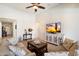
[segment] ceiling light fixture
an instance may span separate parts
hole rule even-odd
[[[40,3],[30,3],[33,5],[26,7],[27,9],[32,7],[35,11],[36,13],[38,8],[43,9],[45,9],[45,7],[41,6]]]
[[[33,6],[33,9],[38,9],[38,7],[37,6]]]
[[[36,13],[38,8],[37,6],[33,6],[33,8],[35,11]]]

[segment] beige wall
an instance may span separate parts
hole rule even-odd
[[[79,40],[78,38],[79,38],[78,34],[79,36],[79,30],[78,32],[79,28],[79,24],[78,26],[79,22],[79,15],[78,17],[79,13],[79,6],[78,8],[79,4],[62,4],[58,6],[55,7],[57,8],[52,8],[52,9],[47,11],[43,13],[37,14],[36,21],[37,19],[37,23],[39,23],[39,27],[37,28],[39,28],[38,35],[41,39],[43,37],[44,39],[46,34],[45,31],[46,26],[45,28],[46,24],[47,23],[52,23],[56,21],[60,21],[62,24],[62,32],[66,38],[67,37],[70,38],[74,40]]]
[[[35,29],[36,31],[35,26],[35,15],[30,13],[30,14],[26,12],[21,11],[10,7],[3,4],[4,5],[0,4],[0,18],[5,18],[14,19],[17,23],[16,22],[17,26],[17,32],[16,30],[17,34],[17,38],[21,36],[22,37],[23,37],[24,31],[24,29],[32,28],[33,29],[33,33],[31,34],[33,34],[33,38],[35,38],[36,34],[36,33]],[[6,10],[6,11],[5,12],[5,10]],[[14,23],[14,25],[15,25],[15,24]]]

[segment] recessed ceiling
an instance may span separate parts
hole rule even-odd
[[[1,5],[4,5],[18,10],[26,12],[34,12],[33,8],[25,9],[25,7],[32,5],[29,3],[4,3]],[[52,8],[60,4],[56,3],[41,3],[42,4],[39,4],[43,6],[47,8],[44,10],[47,10]],[[38,9],[37,13],[38,12],[41,11],[45,11],[42,9]]]

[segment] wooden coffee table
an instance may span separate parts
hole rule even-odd
[[[43,56],[46,51],[47,53],[47,43],[45,43],[41,42],[40,44],[36,44],[32,41],[28,41],[28,43],[27,47],[31,52],[35,52],[37,56]]]

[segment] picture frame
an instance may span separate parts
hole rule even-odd
[[[52,23],[46,24],[46,32],[50,33],[54,33],[52,34],[56,33],[60,33],[61,31],[61,23],[59,22],[54,22],[56,23]]]

